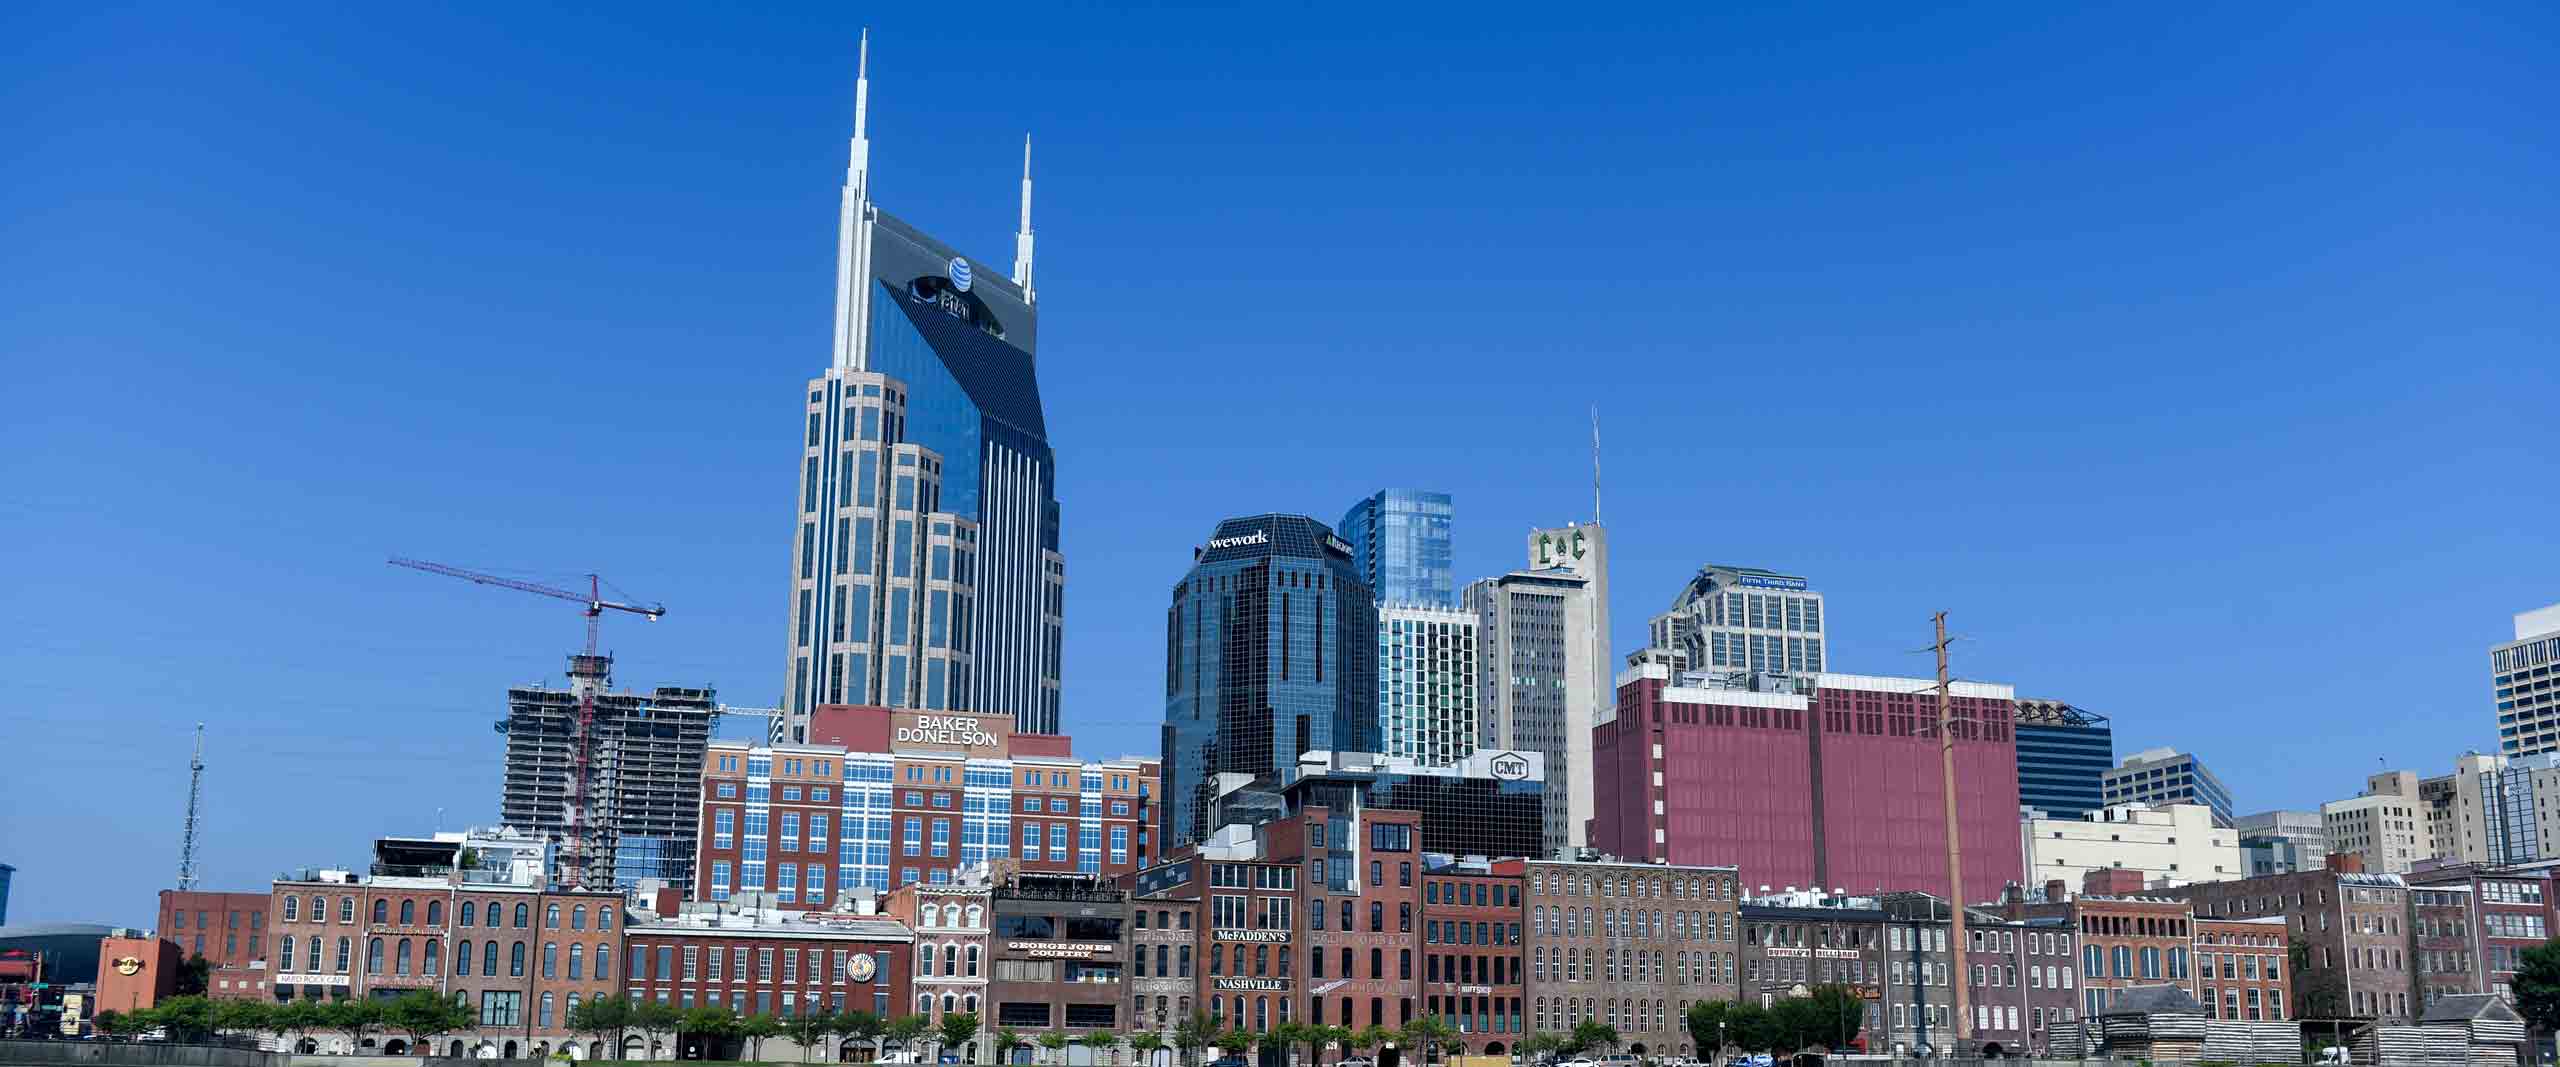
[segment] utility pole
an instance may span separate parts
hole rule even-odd
[[[182,853],[177,878],[177,888],[181,891],[193,890],[197,882],[196,859],[202,776],[205,765],[202,756],[203,750],[204,724],[200,722],[196,728],[194,751],[191,760],[191,778],[182,838]]]
[[[1971,1037],[1967,988],[1968,969],[1966,962],[1967,933],[1963,898],[1955,761],[1955,727],[1951,712],[1945,611],[1933,615],[1935,633],[1937,718],[1941,738],[1947,855],[1950,884],[1951,930],[1950,947],[1954,1045],[1946,1054],[1962,1056],[1962,1048]]]

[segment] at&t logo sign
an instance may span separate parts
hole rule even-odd
[[[954,289],[965,294],[970,290],[972,282],[972,272],[970,266],[964,257],[954,257],[948,263],[947,274]]]

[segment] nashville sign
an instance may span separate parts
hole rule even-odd
[[[1240,991],[1286,991],[1289,987],[1289,981],[1285,979],[1265,978],[1214,978],[1212,987],[1219,990]]]

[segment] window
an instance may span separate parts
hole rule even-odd
[[[528,927],[530,918],[530,909],[528,904],[521,902],[515,905],[513,916],[513,927],[517,929],[523,929]]]
[[[371,922],[375,924],[386,924],[388,920],[388,901],[383,899],[377,899],[372,903],[371,916]]]
[[[509,973],[510,977],[522,977],[525,973],[527,950],[527,942],[517,941],[512,944],[510,952],[510,960]]]

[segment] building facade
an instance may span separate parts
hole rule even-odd
[[[2287,1014],[2292,1000],[2286,923],[2281,915],[2250,919],[2196,918],[2194,942],[2196,977],[2192,992],[2211,1017],[2224,1020],[2281,1021],[2292,1017]]]
[[[1506,1055],[1518,1045],[1528,1026],[1523,887],[1525,873],[1512,865],[1483,860],[1446,860],[1435,863],[1426,858],[1423,891],[1423,997],[1425,1014],[1445,1020],[1457,1031],[1469,1055]]]
[[[270,894],[263,892],[218,892],[164,889],[158,896],[157,935],[176,945],[183,957],[203,957],[209,964],[206,993],[214,997],[267,998],[268,990],[266,923],[270,910]]]
[[[988,870],[974,867],[949,883],[918,882],[901,886],[880,897],[880,914],[908,926],[913,932],[912,1004],[897,1002],[894,1012],[919,1014],[938,1026],[944,1018],[960,1012],[984,1017],[983,1006],[988,986],[987,966],[992,884]]]
[[[867,704],[1004,717],[1025,733],[1058,733],[1064,574],[1054,452],[1049,445],[1034,358],[1037,309],[1031,274],[1027,145],[1016,261],[1010,278],[881,210],[868,196],[867,69],[858,81],[855,126],[839,217],[833,357],[828,368],[807,383],[791,555],[784,712],[774,720],[773,743],[805,742],[810,712],[824,704]]]
[[[1421,983],[1422,830],[1420,813],[1385,809],[1340,809],[1308,804],[1280,825],[1268,855],[1304,865],[1310,873],[1302,883],[1307,919],[1302,937],[1308,960],[1306,1022],[1359,1029],[1373,1025],[1399,1029],[1417,1016]]]
[[[1650,621],[1650,650],[1668,653],[1663,662],[1677,670],[1809,675],[1826,671],[1822,593],[1810,589],[1807,579],[1760,568],[1712,564],[1702,567],[1676,597],[1670,610]]]
[[[787,1021],[803,1015],[863,1011],[886,1019],[898,1016],[909,999],[912,932],[896,920],[874,915],[792,913],[724,909],[655,917],[627,930],[630,953],[624,991],[634,1002],[653,1002],[687,1010],[702,1007],[725,1009],[739,1015],[769,1015]],[[655,1033],[627,1038],[624,1058],[721,1058],[702,1046],[668,1048]]]
[[[2560,603],[2514,615],[2513,640],[2493,646],[2490,651],[2493,694],[2502,754],[2513,757],[2560,750],[2560,688],[2555,688],[2554,667],[2560,665]]]
[[[1130,962],[1131,1013],[1125,1029],[1151,1031],[1169,1040],[1176,1027],[1193,1016],[1199,996],[1196,960],[1201,896],[1196,874],[1201,867],[1196,857],[1185,857],[1136,873],[1124,880],[1131,891]]]
[[[2447,996],[2483,993],[2477,950],[2479,946],[2472,886],[2465,884],[2441,884],[2426,886],[2412,884],[2408,891],[2409,958],[2415,997],[2428,1006]]]
[[[1489,749],[1542,754],[1547,777],[1544,855],[1586,844],[1593,804],[1590,738],[1601,711],[1591,678],[1608,676],[1608,664],[1592,659],[1595,596],[1590,579],[1563,568],[1517,572],[1468,584],[1464,593],[1465,607],[1478,615],[1480,727],[1481,745]]]
[[[1569,1032],[1578,1021],[1597,1021],[1618,1028],[1624,1050],[1638,1055],[1697,1054],[1684,1021],[1688,1006],[1703,1000],[1733,1000],[1744,988],[1740,975],[1745,937],[1740,874],[1732,867],[1620,861],[1498,861],[1493,869],[1508,872],[1516,865],[1523,884],[1529,1032]]]
[[[1692,672],[1675,680],[1667,666],[1644,662],[1621,675],[1618,716],[1594,731],[1593,779],[1599,784],[1597,846],[1619,855],[1677,863],[1731,860],[1764,884],[1831,888],[1862,893],[1902,889],[1944,892],[1947,883],[1945,802],[1934,681],[1824,673],[1805,680]],[[1964,897],[1989,901],[2022,870],[2012,690],[2005,685],[1958,681],[1950,685]]]
[[[1378,613],[1372,592],[1351,560],[1349,545],[1322,524],[1302,516],[1269,514],[1224,520],[1195,554],[1193,567],[1174,588],[1168,616],[1163,765],[1169,776],[1162,828],[1167,845],[1197,842],[1210,832],[1209,807],[1225,774],[1277,784],[1307,751],[1378,752]]]
[[[1425,490],[1383,489],[1352,506],[1337,525],[1338,534],[1349,544],[1355,568],[1381,603],[1400,603],[1454,610],[1459,605],[1453,575],[1453,504],[1449,493]]]
[[[1000,878],[990,895],[994,926],[988,938],[993,970],[988,994],[993,1015],[982,1016],[988,1029],[1118,1031],[1129,995],[1125,931],[1130,911],[1129,892],[1090,876],[1023,872]]]
[[[1861,1031],[1869,1036],[1881,1032],[1890,1017],[1885,998],[1888,969],[1886,926],[1889,918],[1876,898],[1835,896],[1818,892],[1800,890],[1750,897],[1736,909],[1740,930],[1738,1000],[1767,1007],[1815,984],[1846,985],[1868,1003]]]
[[[1420,816],[1422,850],[1458,856],[1523,857],[1542,855],[1545,838],[1545,766],[1542,754],[1480,750],[1446,767],[1423,766],[1411,760],[1373,757],[1363,753],[1311,753],[1302,759],[1283,799],[1285,811],[1317,805],[1339,811],[1386,809],[1412,812]]]
[[[1455,609],[1384,601],[1379,608],[1378,700],[1380,752],[1434,766],[1449,765],[1477,751],[1479,735],[1477,615]]]
[[[1274,1026],[1294,1021],[1304,992],[1300,988],[1298,960],[1316,950],[1301,941],[1299,925],[1301,868],[1293,861],[1202,858],[1195,861],[1206,878],[1199,888],[1205,967],[1199,994],[1210,1018],[1222,1026],[1266,1033]],[[1323,963],[1309,959],[1310,975],[1320,973]]]
[[[2490,993],[2511,1004],[2514,1000],[2513,982],[2524,951],[2547,942],[2551,934],[2550,875],[2548,868],[2503,868],[2471,864],[2425,865],[2406,876],[2413,895],[2460,889],[2470,908],[2469,929],[2459,948],[2450,941],[2447,928],[2461,917],[2441,910],[2413,917],[2413,935],[2428,938],[2427,948],[2438,955],[2420,961],[2421,974],[2440,975],[2451,972],[2461,960],[2446,960],[2444,952],[2467,951],[2474,970],[2473,991]],[[2414,920],[2422,918],[2429,924],[2421,929]]]
[[[2319,812],[2276,810],[2243,816],[2235,822],[2249,876],[2320,870],[2326,867],[2327,830]]]
[[[2363,870],[2397,875],[2436,855],[2431,824],[2425,814],[2425,804],[2420,796],[2418,776],[2406,770],[2391,770],[2368,776],[2366,791],[2355,797],[2322,805],[2322,816],[2330,856],[2349,855],[2357,857]]]
[[[2230,826],[2235,816],[2230,791],[2203,763],[2192,755],[2168,748],[2149,748],[2128,757],[2103,775],[2101,786],[2103,803],[2109,806],[2142,802],[2156,807],[2179,803],[2199,804],[2210,808],[2223,826]]]
[[[646,879],[684,886],[693,876],[699,770],[718,701],[714,690],[662,686],[646,694],[611,691],[611,656],[571,656],[568,688],[527,687],[508,690],[509,717],[498,724],[507,738],[500,810],[505,825],[560,840],[550,878],[564,885],[634,890]],[[583,808],[578,805],[580,761],[575,742],[583,693],[593,693]],[[582,813],[573,828],[571,813]]]
[[[2288,938],[2301,938],[2309,949],[2306,965],[2289,969],[2294,1018],[2369,1018],[2398,1026],[2413,1023],[2424,1005],[2415,998],[2409,959],[2409,888],[2398,875],[2358,872],[2356,857],[2333,855],[2327,870],[2189,885],[2164,892],[2192,901],[2199,919],[2283,917]]]
[[[2022,884],[2035,885],[2056,880],[2079,885],[2092,871],[2128,871],[2137,873],[2146,887],[2247,876],[2248,869],[2237,831],[2220,824],[2210,809],[2198,804],[2177,803],[2159,807],[2135,803],[2107,806],[2076,819],[2030,818],[2021,824],[2026,877]]]
[[[834,909],[851,890],[954,881],[963,869],[1010,861],[1018,870],[1115,876],[1143,867],[1152,853],[1159,775],[1152,759],[1086,761],[1070,756],[1068,738],[1014,732],[1006,717],[939,714],[919,710],[827,705],[814,710],[805,720],[810,742],[759,746],[727,740],[711,744],[700,767],[699,820],[707,829],[692,899],[716,902],[738,899],[781,910]]]
[[[2038,926],[1979,909],[1967,908],[1963,970],[1959,972],[1955,963],[1952,907],[1945,901],[1924,893],[1895,893],[1877,899],[1885,914],[1883,992],[1879,1029],[1868,1048],[1905,1053],[1924,1048],[1944,1054],[1960,1048],[1978,1049],[1987,1056],[2019,1056],[2040,1047],[2044,1029],[2037,1020],[2069,1007],[2068,990],[2048,988],[2043,981]],[[1953,996],[1957,982],[1965,985],[1963,1012],[1959,1016]],[[2036,981],[2030,983],[2029,968],[2034,966]]]
[[[2074,819],[2105,806],[2103,783],[2106,773],[2115,766],[2111,720],[2057,700],[2020,697],[2017,703],[2016,737],[2021,805],[2054,819]]]

